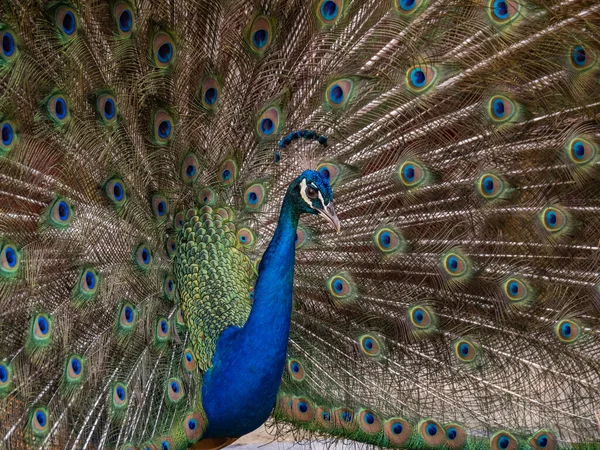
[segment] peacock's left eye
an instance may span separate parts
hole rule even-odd
[[[311,199],[316,199],[318,196],[318,192],[316,189],[309,186],[308,186],[305,191],[307,196]]]

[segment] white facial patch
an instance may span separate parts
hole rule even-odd
[[[309,199],[305,192],[307,187],[306,179],[302,179],[302,180],[300,184],[300,193],[302,198],[308,206],[312,209],[314,209],[311,199]],[[317,190],[318,196],[321,202],[321,205],[324,205],[324,201],[320,191],[315,186],[311,184],[311,188],[312,187]]]

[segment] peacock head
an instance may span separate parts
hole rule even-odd
[[[290,184],[287,194],[292,199],[294,206],[299,213],[318,214],[323,217],[339,232],[340,230],[340,222],[336,214],[334,209],[332,188],[327,180],[318,172],[310,170],[306,170]]]

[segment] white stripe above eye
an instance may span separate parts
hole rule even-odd
[[[301,183],[300,184],[300,192],[301,196],[303,199],[311,209],[315,209],[312,202],[308,197],[305,192],[307,187],[307,184],[306,179],[302,179]],[[318,197],[320,201],[322,206],[324,207],[325,203],[321,193],[311,182],[311,186],[315,189],[317,189]]]

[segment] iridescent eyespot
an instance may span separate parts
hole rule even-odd
[[[446,436],[443,427],[436,421],[431,419],[427,419],[420,422],[418,428],[421,436],[427,445],[434,447],[440,445],[445,442]]]
[[[161,145],[165,145],[170,142],[173,137],[174,132],[173,125],[173,120],[170,114],[164,110],[160,110],[155,113],[154,118],[154,140],[156,144]]]
[[[114,123],[117,118],[117,107],[115,97],[109,94],[100,94],[96,102],[96,107],[101,119],[105,124]]]
[[[313,420],[315,414],[315,410],[311,403],[308,399],[299,397],[301,398],[294,398],[291,405],[292,409],[293,418],[299,421],[305,422]]]
[[[187,439],[189,443],[195,443],[201,438],[204,431],[204,419],[200,412],[192,412],[187,415],[183,420],[184,427],[184,431]]]
[[[331,108],[336,109],[342,108],[344,106],[348,103],[353,95],[354,85],[354,81],[350,79],[339,79],[329,84],[326,89],[325,98],[327,103]]]
[[[389,443],[396,447],[402,446],[410,437],[412,428],[410,424],[403,419],[399,418],[390,418],[384,425],[384,434],[386,438]]]
[[[168,218],[169,210],[169,203],[167,198],[162,195],[156,194],[152,196],[152,202],[151,200],[153,214],[158,221],[162,221]]]
[[[155,343],[159,344],[167,341],[169,337],[170,328],[169,323],[167,319],[163,317],[159,317],[156,322]]]
[[[567,148],[567,154],[571,161],[579,165],[584,165],[590,163],[595,157],[597,153],[597,149],[594,143],[586,139],[580,138],[576,138],[571,140]]]
[[[579,324],[573,320],[565,319],[558,322],[555,326],[555,333],[561,342],[572,343],[582,336],[582,330]]]
[[[199,174],[199,164],[198,159],[196,155],[189,153],[184,159],[181,166],[180,172],[182,178],[184,182],[191,183],[195,182]]]
[[[170,237],[166,242],[165,246],[166,248],[167,253],[170,258],[174,257],[176,253],[177,246],[176,242],[174,238]]]
[[[191,373],[195,371],[197,366],[197,362],[193,351],[191,348],[186,348],[183,353],[182,360],[183,365],[187,371]]]
[[[540,220],[545,230],[551,233],[555,233],[559,232],[565,228],[567,224],[568,220],[566,213],[557,207],[546,207],[540,215]]]
[[[0,246],[0,276],[10,277],[15,275],[20,267],[21,259],[21,255],[17,248],[11,244],[5,243]]]
[[[201,205],[206,205],[210,206],[214,205],[216,197],[214,190],[208,187],[204,187],[199,193],[198,196],[198,200]]]
[[[351,430],[356,427],[356,423],[354,413],[353,411],[347,408],[340,408],[335,410],[334,414],[335,420],[336,425],[343,427],[347,430]]]
[[[416,66],[409,68],[406,74],[406,82],[409,89],[417,93],[421,93],[430,88],[436,80],[437,76],[437,70],[432,66],[422,65],[420,66]]]
[[[470,268],[470,264],[466,256],[462,255],[458,251],[454,250],[443,255],[442,260],[442,265],[444,270],[446,274],[453,278],[459,278],[468,275]]]
[[[358,338],[360,344],[360,348],[363,353],[371,357],[375,357],[380,356],[382,347],[377,337],[373,335],[367,334],[369,335],[363,335]]]
[[[454,342],[454,348],[455,354],[460,361],[465,362],[473,362],[477,355],[477,348],[473,343],[466,339],[459,339]]]
[[[182,230],[184,226],[185,222],[185,212],[181,211],[175,214],[173,221],[173,225],[176,230]]]
[[[163,281],[163,291],[164,295],[167,300],[172,301],[174,297],[175,293],[175,289],[176,283],[175,279],[172,275],[168,274],[170,275],[166,275]]]
[[[217,106],[219,98],[220,90],[220,86],[218,82],[215,78],[211,77],[206,77],[202,82],[200,94],[202,105],[205,108],[211,110]]]
[[[12,377],[12,368],[8,362],[0,361],[0,398],[1,398],[8,393],[11,387]]]
[[[296,249],[300,249],[304,247],[308,243],[310,239],[310,235],[307,230],[300,226],[297,227],[296,234],[295,247]]]
[[[37,407],[31,411],[30,424],[31,429],[36,436],[41,437],[47,435],[50,429],[49,418],[48,412],[45,408],[41,407]]]
[[[415,13],[424,2],[423,0],[394,0],[394,6],[397,11],[402,14],[406,15]]]
[[[266,16],[257,16],[253,21],[248,34],[248,39],[250,47],[255,53],[260,54],[264,53],[268,49],[272,42],[273,36],[273,28],[269,20]]]
[[[277,136],[279,132],[280,124],[282,116],[280,111],[278,107],[269,107],[260,115],[257,121],[257,132],[260,138],[272,138]]]
[[[121,308],[119,315],[119,328],[123,331],[128,331],[132,330],[135,326],[137,314],[137,310],[133,305],[129,303],[125,303]]]
[[[397,251],[402,251],[406,248],[406,243],[403,237],[393,228],[388,226],[378,228],[373,235],[373,241],[376,249],[385,254],[391,254]]]
[[[521,6],[516,0],[490,0],[488,6],[488,13],[493,22],[500,25],[506,24],[512,21],[518,16]]]
[[[330,411],[321,407],[318,407],[315,412],[315,418],[318,424],[323,428],[328,429],[334,427],[334,422],[332,419],[332,415]]]
[[[224,184],[229,185],[233,183],[237,177],[238,168],[236,163],[233,160],[229,159],[222,163],[218,175],[218,180]]]
[[[497,176],[491,173],[486,173],[481,175],[477,181],[476,185],[478,193],[485,199],[491,199],[498,198],[503,193],[505,189],[504,182]]]
[[[57,126],[61,126],[69,122],[70,118],[71,118],[70,114],[69,101],[65,95],[59,94],[55,94],[50,97],[46,103],[47,110],[50,117]]]
[[[52,204],[49,209],[48,214],[48,223],[56,228],[63,229],[68,227],[71,222],[73,218],[73,208],[68,200],[59,196]]]
[[[247,188],[244,194],[244,200],[247,208],[252,210],[257,209],[263,204],[266,199],[267,191],[265,185],[261,183],[254,183]]]
[[[580,45],[576,45],[571,49],[570,62],[573,68],[579,71],[584,71],[588,69],[594,65],[596,61],[597,56],[589,47],[587,48]]]
[[[52,317],[44,313],[40,313],[32,316],[30,327],[30,335],[28,341],[28,345],[32,347],[43,347],[50,344],[52,336],[53,322]]]
[[[490,440],[490,444],[491,450],[516,450],[518,446],[518,442],[512,434],[506,431],[499,431],[492,436]]]
[[[152,254],[149,248],[143,244],[141,244],[135,249],[134,256],[137,267],[143,270],[147,270],[150,269],[152,262]]]
[[[1,143],[0,148],[0,155],[5,154],[13,148],[17,141],[17,134],[15,124],[10,121],[7,120],[0,122],[0,139]]]
[[[72,355],[67,358],[65,365],[64,374],[66,381],[72,383],[76,383],[82,381],[84,373],[84,362],[81,356],[76,355]]]
[[[0,57],[6,61],[10,61],[14,59],[18,54],[17,40],[16,37],[12,31],[7,29],[0,29],[0,33],[2,36],[2,45],[0,53]]]
[[[248,228],[240,228],[237,232],[237,238],[240,245],[244,247],[250,247],[255,244],[256,238],[254,232]]]
[[[377,416],[373,411],[367,410],[362,410],[360,413],[360,418],[359,422],[361,430],[368,434],[374,434],[378,433],[381,429],[381,422]]]
[[[75,12],[72,8],[66,7],[61,7],[56,11],[55,18],[56,24],[60,30],[61,34],[64,38],[71,39],[76,35],[78,24],[77,18]]]
[[[534,435],[530,438],[529,442],[534,450],[553,450],[557,449],[557,442],[556,438],[553,433],[547,430],[540,430]]]
[[[523,280],[515,278],[508,278],[504,283],[504,290],[505,294],[511,302],[521,302],[527,299],[530,293],[530,290],[526,283]]]
[[[133,8],[127,4],[123,2],[117,2],[113,8],[114,16],[119,36],[123,38],[128,37],[132,34],[135,26],[135,18]]]
[[[426,330],[435,328],[437,324],[436,318],[433,314],[428,308],[421,306],[415,306],[410,308],[408,312],[409,318],[411,322],[414,327],[420,330]]]
[[[455,423],[445,424],[446,444],[449,448],[455,449],[462,448],[466,440],[467,433],[465,429],[460,425]]]
[[[302,381],[305,376],[305,371],[302,363],[296,359],[289,359],[287,365],[287,369],[290,376],[296,381]]]
[[[116,207],[120,207],[125,203],[126,199],[126,191],[125,186],[122,180],[118,178],[112,178],[106,183],[104,188],[105,192],[110,200],[114,203]]]
[[[166,394],[166,399],[169,403],[176,404],[180,402],[181,400],[185,398],[185,394],[184,390],[183,385],[179,379],[174,377],[168,379],[166,385],[166,389],[165,396]]]
[[[330,293],[336,300],[347,301],[352,300],[356,294],[354,285],[348,274],[341,274],[341,273],[333,276],[327,280],[326,284],[328,289]]]
[[[78,300],[85,301],[94,298],[98,290],[99,278],[96,270],[90,267],[87,267],[82,270],[80,274],[79,281],[76,288],[74,292],[75,299]]]
[[[316,171],[320,173],[323,178],[332,186],[334,186],[341,172],[340,168],[336,164],[329,162],[324,162],[317,165]]]
[[[124,383],[118,382],[114,384],[112,391],[112,402],[113,408],[117,409],[117,410],[126,408],[128,402],[127,387]]]
[[[344,3],[343,0],[321,0],[317,6],[317,16],[320,21],[322,25],[330,26],[337,22],[337,21],[341,15]]]
[[[500,95],[496,95],[491,98],[488,102],[487,109],[488,113],[492,120],[498,123],[504,123],[510,120],[515,116],[516,112],[516,107],[513,101],[508,98],[508,97]]]
[[[176,54],[176,47],[173,38],[165,32],[159,32],[154,36],[152,45],[154,61],[155,65],[160,68],[165,68],[170,66],[174,62]]]
[[[427,172],[425,168],[419,163],[413,160],[408,160],[401,163],[398,169],[398,174],[400,181],[405,187],[410,189],[419,185],[426,179]]]

